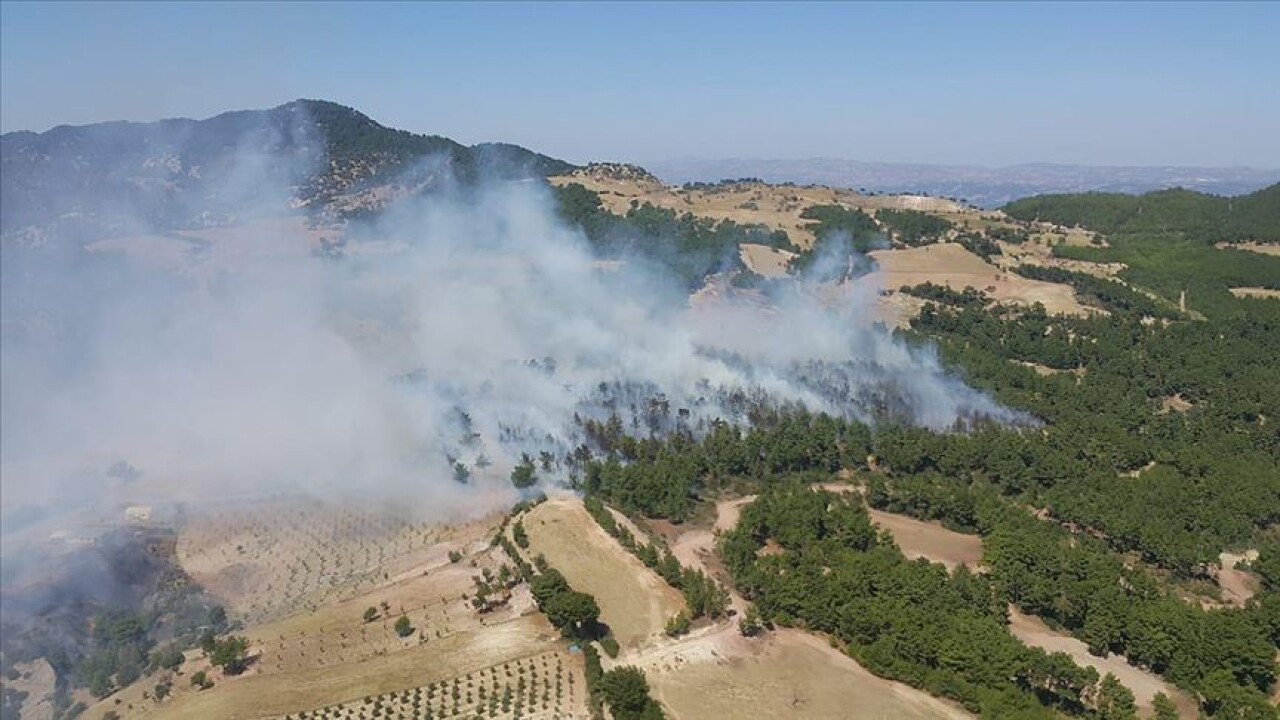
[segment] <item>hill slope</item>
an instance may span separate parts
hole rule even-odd
[[[0,233],[72,219],[107,228],[143,223],[166,228],[208,225],[251,206],[287,203],[323,209],[336,197],[374,185],[394,183],[417,190],[450,178],[466,183],[483,176],[502,178],[538,177],[572,171],[573,165],[514,145],[485,144],[468,147],[444,137],[418,134],[386,127],[354,109],[327,101],[297,100],[271,109],[227,112],[205,120],[176,119],[150,123],[111,122],[85,126],[60,126],[43,133],[19,132],[0,135],[0,200],[5,208]]]
[[[1140,195],[1100,193],[1045,195],[1019,200],[1004,206],[1005,213],[1020,220],[1041,220],[1069,226],[1083,226],[1103,233],[1182,232],[1210,241],[1240,242],[1245,241],[1280,242],[1280,184],[1276,184],[1250,194],[1232,198],[1205,194],[1183,189],[1164,190]]]

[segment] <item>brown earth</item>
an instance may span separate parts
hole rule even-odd
[[[523,525],[528,536],[531,555],[543,554],[550,565],[561,572],[572,587],[595,596],[601,610],[601,620],[610,628],[620,645],[634,649],[661,638],[668,619],[684,608],[683,597],[603,531],[576,499],[552,499],[538,505],[523,518]]]
[[[1096,669],[1100,675],[1112,674],[1133,694],[1143,716],[1151,716],[1151,702],[1156,694],[1163,693],[1174,701],[1182,718],[1196,719],[1198,712],[1196,702],[1176,688],[1153,673],[1131,665],[1121,656],[1113,655],[1103,658],[1092,655],[1083,642],[1052,629],[1037,617],[1024,614],[1010,606],[1010,632],[1028,646],[1040,648],[1050,653],[1065,652],[1079,665]]]
[[[234,678],[215,678],[215,687],[200,692],[190,688],[188,677],[180,676],[174,680],[175,696],[161,704],[138,699],[127,717],[172,718],[218,718],[236,720],[267,717],[354,701],[362,697],[413,688],[456,676],[470,674],[498,664],[549,652],[559,647],[558,633],[539,615],[532,615],[472,632],[459,633],[435,642],[358,663],[336,664],[288,673],[250,673]],[[83,717],[95,720],[108,710],[118,709],[110,697],[88,710]]]
[[[1267,255],[1280,256],[1280,243],[1240,243],[1234,244],[1230,243],[1220,242],[1214,246],[1221,249],[1234,249]]]
[[[1240,562],[1251,562],[1257,558],[1259,551],[1249,550],[1239,554],[1224,552],[1219,555],[1221,569],[1217,570],[1215,579],[1220,589],[1224,603],[1229,606],[1242,607],[1257,593],[1261,586],[1261,578],[1256,574],[1236,567]]]
[[[868,508],[868,514],[876,525],[890,532],[904,555],[910,559],[922,557],[932,562],[941,563],[951,571],[962,564],[974,570],[981,567],[983,547],[980,536],[960,533],[948,529],[937,523],[921,521],[907,516]]]
[[[764,245],[745,243],[740,246],[741,257],[744,265],[751,271],[762,276],[771,278],[784,277],[788,274],[788,265],[796,254]]]
[[[1098,311],[1079,304],[1070,285],[1033,280],[1000,269],[955,243],[941,243],[921,247],[872,251],[869,255],[879,265],[875,271],[854,281],[854,285],[870,286],[880,293],[895,292],[904,286],[912,286],[928,282],[960,292],[969,286],[999,301],[1029,306],[1040,301],[1050,314],[1084,315]]]
[[[1241,298],[1268,299],[1280,299],[1280,290],[1256,287],[1237,287],[1235,288],[1229,288],[1229,292],[1236,297]]]
[[[30,662],[13,664],[13,671],[19,675],[14,679],[0,678],[0,686],[8,690],[26,693],[17,716],[21,720],[51,720],[55,714],[54,698],[56,693],[57,675],[53,668],[43,657]]]
[[[781,630],[744,642],[745,649],[706,647],[710,642],[696,640],[680,647],[647,669],[654,695],[676,720],[752,720],[756,718],[857,719],[901,718],[907,720],[972,718],[958,708],[908,686],[877,677],[817,637],[795,630]]]

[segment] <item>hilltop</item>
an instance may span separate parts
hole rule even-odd
[[[418,134],[386,127],[353,108],[322,100],[296,100],[270,109],[226,112],[205,120],[175,119],[149,123],[111,122],[82,126],[60,126],[43,133],[17,132],[0,136],[0,200],[5,208],[0,232],[7,234],[31,226],[40,228],[74,218],[76,227],[114,230],[142,224],[171,229],[220,225],[250,208],[279,211],[294,207],[345,215],[384,207],[389,197],[420,191],[447,181],[466,183],[482,177],[513,179],[548,176],[573,170],[569,163],[511,144],[485,143],[468,147],[446,137]]]

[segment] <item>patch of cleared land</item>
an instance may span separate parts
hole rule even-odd
[[[1272,299],[1280,299],[1280,290],[1256,287],[1238,287],[1229,289],[1230,293],[1239,298]]]
[[[180,676],[174,680],[175,696],[159,705],[139,699],[126,717],[175,718],[218,718],[233,720],[268,717],[356,701],[364,697],[415,688],[451,678],[473,674],[496,665],[557,650],[559,634],[541,616],[531,615],[473,632],[459,633],[444,639],[363,662],[316,667],[298,672],[251,674],[233,678],[215,677],[216,686],[202,692],[190,688],[188,678]],[[108,710],[117,708],[109,697],[84,715],[95,720]]]
[[[420,522],[407,512],[389,513],[342,509],[300,500],[238,507],[196,518],[181,535],[177,547],[178,559],[184,569],[233,613],[252,624],[282,617],[294,611],[316,608],[380,586],[391,577],[446,556],[449,549],[461,549],[467,542],[458,530]]]
[[[1033,280],[1000,269],[955,243],[942,243],[911,248],[872,251],[869,255],[879,265],[875,271],[854,281],[855,285],[869,285],[881,292],[895,291],[904,286],[912,286],[928,282],[959,292],[970,286],[999,301],[1029,306],[1037,302],[1042,303],[1048,312],[1082,315],[1097,311],[1080,305],[1070,285]]]
[[[1186,412],[1193,408],[1194,404],[1188,401],[1179,394],[1165,397],[1161,399],[1161,413],[1176,412]]]
[[[1224,552],[1219,555],[1221,568],[1216,573],[1216,581],[1221,591],[1224,602],[1229,606],[1242,607],[1257,593],[1261,586],[1261,579],[1254,573],[1236,567],[1241,562],[1251,562],[1258,557],[1258,551],[1250,550],[1240,554]]]
[[[1078,377],[1083,376],[1085,372],[1085,368],[1067,369],[1053,368],[1041,364],[1025,361],[1013,361],[1015,363],[1031,369],[1038,375],[1047,377],[1062,374],[1071,373]]]
[[[749,270],[762,276],[772,278],[783,277],[788,274],[788,265],[796,254],[759,244],[743,243],[740,247],[741,257],[744,264]]]
[[[802,717],[815,720],[901,718],[905,720],[971,718],[966,712],[910,687],[875,676],[819,638],[795,630],[781,630],[749,643],[745,653],[687,651],[671,653],[660,666],[648,668],[655,696],[676,720],[732,720],[762,718]]]
[[[6,689],[27,694],[21,703],[18,717],[22,720],[51,720],[55,713],[54,697],[56,690],[57,676],[55,671],[43,657],[34,661],[25,663],[15,663],[12,669],[19,674],[15,679],[1,678],[0,683]]]
[[[431,685],[459,677],[463,688],[461,700],[448,699],[448,708],[467,707],[466,684],[502,687],[536,656],[539,668],[558,657],[562,673],[581,679],[581,657],[568,655],[558,632],[536,611],[527,587],[518,585],[505,604],[482,615],[464,597],[474,591],[473,577],[510,563],[501,549],[488,546],[497,518],[453,526],[425,525],[395,512],[381,514],[298,503],[259,504],[243,512],[231,510],[190,523],[179,542],[191,572],[207,576],[248,622],[242,633],[250,641],[250,666],[244,674],[230,678],[211,668],[198,650],[187,652],[187,661],[172,675],[172,696],[160,704],[145,696],[165,675],[151,675],[92,706],[85,716],[95,720],[111,709],[129,718],[257,718],[341,705],[360,718],[366,696],[386,695],[383,705],[415,701],[414,692],[443,709],[445,699],[427,696]],[[521,717],[580,717],[586,714],[583,683],[570,695],[563,688],[559,699],[525,693]],[[190,675],[203,669],[216,684],[203,692],[191,687]],[[409,618],[413,631],[401,638],[392,626],[402,616]],[[361,616],[372,606],[378,617],[366,623]],[[248,568],[238,576],[224,571],[235,567]],[[515,710],[502,710],[493,717],[511,717]],[[463,555],[455,562],[448,556],[453,550]],[[517,679],[509,683],[518,696]],[[238,585],[227,578],[247,579]]]
[[[531,556],[544,555],[550,565],[560,571],[574,588],[593,595],[601,607],[601,620],[609,626],[619,643],[626,648],[636,648],[664,636],[665,621],[684,608],[683,597],[604,532],[576,499],[553,499],[540,504],[524,517],[523,524],[529,539]]]
[[[541,655],[510,661],[462,676],[400,691],[365,697],[352,702],[326,708],[334,713],[333,717],[364,719],[368,718],[485,717],[506,720],[516,718],[539,720],[587,718],[585,678],[580,661],[562,652],[549,652]]]
[[[1173,699],[1182,718],[1196,718],[1198,710],[1195,701],[1153,673],[1131,665],[1121,656],[1113,655],[1103,658],[1090,654],[1085,643],[1052,629],[1037,617],[1021,613],[1016,608],[1010,607],[1010,632],[1028,646],[1040,648],[1050,653],[1065,652],[1079,665],[1095,668],[1100,675],[1110,673],[1132,692],[1139,707],[1149,716],[1152,700],[1156,694],[1163,693]]]
[[[1280,256],[1280,243],[1218,243],[1215,247],[1222,249],[1235,249],[1267,255]]]
[[[976,569],[981,565],[983,547],[980,536],[960,533],[948,529],[937,523],[921,521],[907,516],[868,508],[868,513],[875,524],[891,533],[896,543],[907,558],[913,559],[923,557],[932,562],[941,563],[952,571],[961,564]]]

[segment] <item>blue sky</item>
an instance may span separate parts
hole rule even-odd
[[[0,126],[5,132],[116,119],[201,118],[229,109],[270,107],[298,97],[328,98],[357,108],[387,125],[474,142],[493,140],[515,142],[574,161],[611,159],[641,162],[674,157],[837,157],[866,160],[997,165],[1038,161],[1116,165],[1280,165],[1280,3],[1066,4],[725,4],[248,4],[26,4],[0,3]]]

